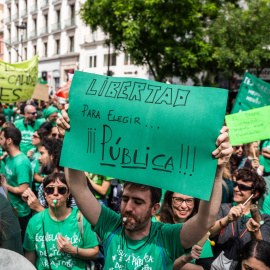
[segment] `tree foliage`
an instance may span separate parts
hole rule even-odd
[[[155,80],[160,81],[164,81],[166,77],[178,76],[185,82],[190,76],[192,78],[206,66],[204,65],[211,60],[210,50],[210,46],[206,41],[204,37],[204,28],[202,22],[202,17],[207,15],[203,10],[202,1],[196,0],[194,1],[188,0],[88,0],[81,6],[81,16],[85,23],[95,30],[99,27],[109,36],[110,42],[116,50],[124,51],[130,54],[137,65],[147,65]],[[217,11],[213,7],[213,13]],[[209,3],[212,1],[203,1]]]
[[[228,4],[222,9],[209,30],[210,44],[213,49],[213,58],[217,63],[217,67],[220,69],[230,71],[231,75],[232,73],[243,74],[248,68],[256,68],[258,77],[263,68],[269,67],[270,59],[270,15],[270,5],[269,0],[251,0],[247,2],[247,8],[240,8],[232,4]]]

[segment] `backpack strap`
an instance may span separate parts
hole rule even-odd
[[[107,252],[109,245],[113,237],[117,232],[120,228],[120,224],[115,230],[109,237],[108,241],[106,245],[106,247],[104,251],[104,258],[106,261]]]
[[[166,263],[165,259],[164,252],[159,239],[159,234],[157,238],[160,251],[162,259],[163,267],[164,270],[166,270]]]

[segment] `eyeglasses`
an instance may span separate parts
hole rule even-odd
[[[236,148],[236,150],[240,149],[240,146],[243,150],[244,148],[244,146],[242,145],[238,145],[234,147]]]
[[[234,180],[233,186],[234,188],[237,187],[240,189],[238,190],[245,191],[252,190],[255,188],[251,187],[250,187],[246,185],[240,184],[235,181]]]
[[[49,195],[50,195],[54,193],[55,188],[57,188],[58,193],[62,195],[66,194],[67,190],[67,188],[65,187],[55,187],[51,186],[53,187],[47,187],[43,190]]]
[[[41,138],[37,135],[33,134],[32,137],[35,138]]]
[[[173,200],[175,205],[180,205],[184,202],[187,202],[185,203],[189,206],[192,206],[194,203],[194,198],[182,199],[184,198],[178,197],[172,197]]]
[[[38,113],[36,112],[26,112],[29,114],[36,115]]]

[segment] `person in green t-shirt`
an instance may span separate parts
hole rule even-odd
[[[58,109],[53,106],[49,106],[46,110],[43,110],[43,114],[44,118],[54,126],[56,126],[56,122],[58,118]]]
[[[44,179],[44,195],[48,204],[48,208],[32,217],[27,227],[25,238],[23,246],[26,251],[25,256],[38,270],[45,269],[66,269],[79,270],[86,269],[86,260],[96,259],[99,251],[97,237],[91,229],[91,225],[82,216],[77,207],[71,208],[71,197],[64,173],[54,173]]]
[[[8,155],[6,162],[4,173],[5,179],[6,180],[5,185],[8,191],[9,199],[13,206],[17,208],[17,211],[22,232],[22,240],[24,237],[24,235],[27,224],[31,216],[31,210],[27,204],[27,203],[23,201],[21,196],[26,189],[31,186],[32,178],[32,172],[31,165],[27,157],[20,151],[19,146],[21,139],[21,134],[19,130],[15,127],[6,127],[1,130],[0,135],[0,144],[2,147],[3,151],[7,151]]]
[[[269,176],[270,174],[270,139],[269,139],[265,141],[264,141],[262,145],[262,155],[264,158],[264,172],[263,176]]]
[[[200,200],[196,198],[177,193],[171,191],[167,191],[164,196],[163,203],[159,212],[156,216],[157,220],[161,222],[166,223],[173,224],[184,223],[195,215],[198,211]],[[213,255],[210,243],[209,241],[206,241],[203,248],[196,246],[198,245],[193,246],[193,249],[198,249],[199,257],[191,257],[192,254],[188,255],[183,255],[175,262],[174,267],[176,269],[180,269],[185,265],[191,269],[200,269],[205,266],[210,269]]]
[[[107,196],[110,194],[111,190],[111,180],[115,178],[108,177],[91,173],[89,173],[89,179],[92,186],[95,191],[95,196],[98,201],[103,205],[107,207],[108,207],[108,205]]]
[[[29,150],[35,148],[32,144],[31,142],[34,131],[35,131],[40,128],[41,124],[46,121],[44,120],[46,119],[36,119],[37,117],[37,112],[35,107],[31,105],[27,105],[24,109],[25,117],[24,119],[21,119],[14,122],[15,126],[19,129],[22,135],[22,138],[20,146],[21,151],[26,155]]]
[[[214,181],[212,193],[209,201],[202,200],[197,214],[183,225],[181,224],[167,224],[151,221],[152,216],[156,215],[159,208],[159,203],[161,196],[161,189],[135,183],[125,182],[123,191],[120,215],[108,208],[101,205],[87,187],[85,179],[85,173],[74,169],[66,169],[67,177],[71,192],[74,197],[79,208],[99,236],[105,248],[105,264],[104,269],[172,269],[175,260],[185,254],[185,250],[189,249],[199,241],[208,231],[216,219],[218,212],[222,194],[222,176],[224,165],[228,162],[232,152],[232,148],[229,142],[228,127],[223,127],[216,142],[218,148],[212,152],[213,156],[218,159],[218,164]],[[60,134],[64,136],[65,130],[70,127],[68,114],[63,110],[62,115],[57,122]]]

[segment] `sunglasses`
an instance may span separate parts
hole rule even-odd
[[[233,184],[234,189],[236,187],[240,188],[239,189],[239,190],[244,191],[253,190],[253,187],[250,187],[246,185],[240,184],[235,181]]]
[[[29,114],[36,115],[38,113],[36,112],[31,112],[33,113],[29,112],[26,112]]]
[[[181,205],[184,201],[188,206],[192,206],[194,203],[194,199],[192,198],[184,199],[180,197],[172,197],[173,200],[175,205]]]
[[[34,138],[40,138],[40,137],[34,134],[31,136]]]
[[[68,189],[65,187],[47,187],[43,190],[49,195],[50,195],[54,193],[55,188],[57,188],[59,194],[62,195],[66,194]]]
[[[240,149],[240,146],[243,150],[244,148],[243,144],[241,147],[241,145],[237,145],[236,147],[235,145],[236,150]]]

